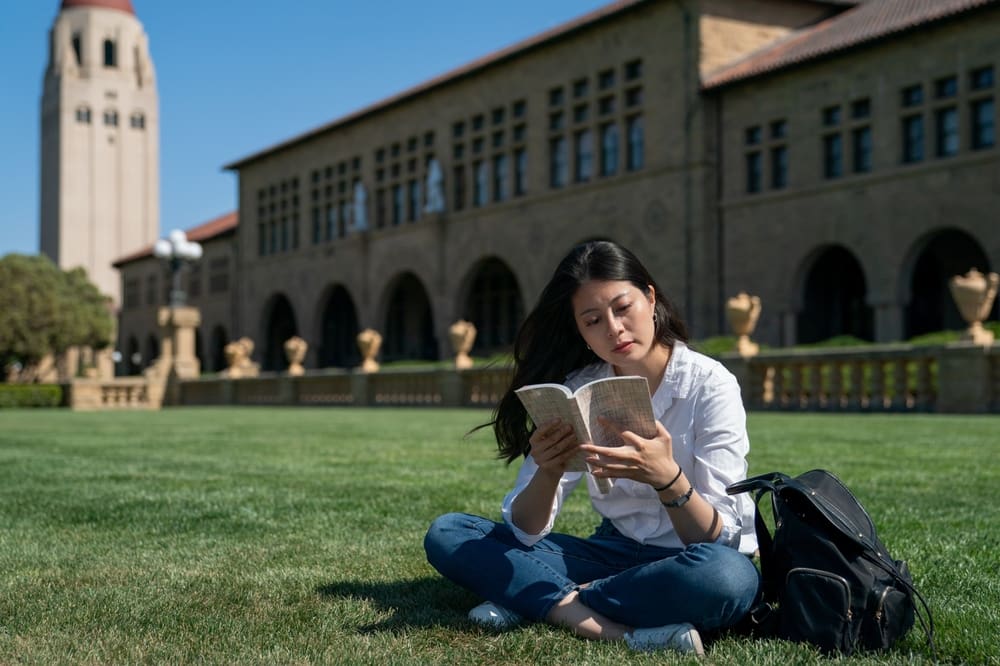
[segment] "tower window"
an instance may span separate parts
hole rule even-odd
[[[110,39],[104,39],[104,67],[117,67],[117,47],[115,42]]]
[[[130,124],[131,128],[140,130],[145,128],[145,118],[144,114],[140,112],[136,112],[131,115],[130,120]]]
[[[75,57],[76,65],[82,65],[82,39],[80,33],[74,33],[72,37],[72,46]]]
[[[91,124],[91,111],[89,107],[85,106],[81,106],[76,109],[76,121],[83,124]]]
[[[118,111],[111,109],[109,109],[104,111],[103,117],[105,125],[109,126],[118,127]]]

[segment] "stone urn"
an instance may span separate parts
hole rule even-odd
[[[370,373],[378,372],[380,366],[376,360],[382,341],[382,336],[374,329],[369,328],[360,332],[356,338],[358,347],[362,358],[362,362],[359,368],[361,372]]]
[[[468,321],[464,320],[458,320],[449,327],[449,337],[452,348],[455,355],[455,365],[456,369],[467,369],[473,367],[473,362],[469,354],[474,343],[477,332],[475,325]]]
[[[741,292],[736,296],[727,300],[726,311],[729,324],[737,338],[736,349],[737,353],[744,357],[756,356],[759,350],[759,345],[750,341],[750,336],[754,330],[761,312],[761,299],[757,296],[751,296],[745,292]]]
[[[285,341],[284,346],[284,350],[289,366],[286,373],[290,376],[300,376],[304,374],[304,368],[302,364],[305,358],[308,348],[308,344],[305,340],[298,336],[294,336]]]
[[[259,366],[250,360],[254,347],[253,341],[248,337],[243,337],[224,346],[224,354],[228,368],[220,373],[224,377],[232,378],[253,377],[259,375]]]
[[[969,325],[961,339],[975,344],[990,345],[994,340],[994,334],[983,327],[982,323],[988,317],[997,294],[1000,277],[997,273],[983,274],[973,267],[966,274],[952,277],[949,283],[950,292],[962,317]]]

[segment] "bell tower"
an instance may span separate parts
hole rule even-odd
[[[153,244],[159,233],[159,179],[158,98],[153,64],[149,54],[148,40],[129,0],[62,0],[58,16],[50,32],[50,45],[41,106],[41,169],[40,250],[64,269],[82,266],[101,292],[111,296],[116,307],[121,306],[119,277],[111,264],[115,259]]]

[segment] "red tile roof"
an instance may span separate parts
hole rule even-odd
[[[235,230],[238,225],[238,213],[233,211],[185,231],[188,240],[198,242],[208,241],[221,236],[228,232]],[[111,264],[118,269],[126,264],[145,258],[153,256],[153,246],[151,245],[126,256],[118,259]]]
[[[130,0],[63,0],[61,6],[60,11],[71,8],[78,7],[92,7],[114,9],[134,15],[135,14]]]
[[[867,0],[815,25],[794,32],[774,45],[768,46],[731,65],[726,66],[707,75],[702,83],[703,89],[716,88],[840,52],[989,5],[1000,5],[1000,0]]]

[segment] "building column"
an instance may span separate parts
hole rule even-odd
[[[882,303],[872,303],[875,317],[874,326],[874,333],[875,341],[881,343],[897,342],[902,340],[903,336],[904,311],[902,305],[896,302],[884,302]]]

